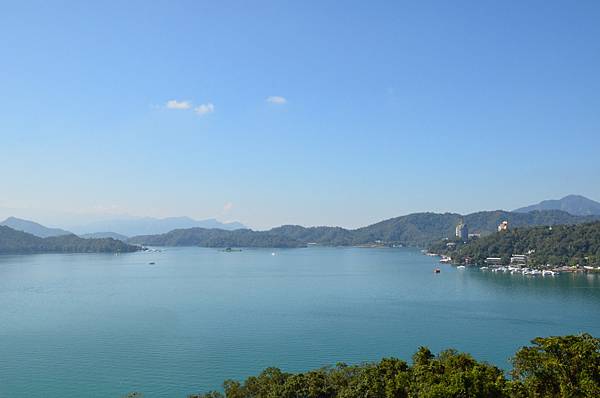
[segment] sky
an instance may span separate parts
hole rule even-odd
[[[468,213],[481,210],[510,209],[573,193],[600,200],[600,1],[521,1],[254,1],[203,1],[3,2],[0,22],[0,216],[18,215],[53,225],[67,225],[101,218],[129,216],[216,218],[263,229],[282,224],[358,226],[409,213],[423,211]]]

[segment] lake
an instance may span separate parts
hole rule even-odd
[[[120,397],[130,391],[142,391],[145,397],[184,397],[188,394],[220,388],[223,379],[248,377],[271,365],[287,371],[300,371],[340,362],[356,363],[394,356],[407,360],[421,344],[435,351],[451,347],[472,353],[477,359],[485,360],[507,369],[509,356],[536,336],[586,332],[600,337],[600,275],[521,276],[445,266],[413,249],[322,248],[314,247],[304,249],[253,249],[228,253],[208,248],[166,248],[161,252],[145,252],[120,255],[89,254],[0,256],[0,397],[14,398],[40,395],[46,398],[95,397]],[[441,274],[432,273],[440,265]]]

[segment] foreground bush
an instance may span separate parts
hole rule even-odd
[[[436,356],[428,349],[422,346],[413,356],[412,364],[393,358],[386,358],[377,363],[354,365],[339,364],[335,366],[296,374],[286,373],[276,368],[268,368],[258,376],[250,377],[243,382],[228,380],[224,382],[224,394],[215,391],[204,394],[190,395],[189,398],[402,398],[468,398],[473,397],[502,398],[506,397],[531,398],[559,397],[570,398],[600,398],[600,340],[587,334],[576,336],[537,338],[532,341],[533,345],[521,348],[513,359],[512,379],[508,380],[502,370],[492,365],[477,361],[471,355],[447,349]]]

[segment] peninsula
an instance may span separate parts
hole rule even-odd
[[[121,241],[110,238],[94,239],[84,239],[72,234],[42,238],[25,232],[15,230],[6,226],[0,226],[0,254],[22,254],[45,253],[118,253],[133,252],[142,250],[142,246],[128,244]]]

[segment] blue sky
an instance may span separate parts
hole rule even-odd
[[[452,211],[464,213],[486,209],[509,209],[574,192],[600,200],[600,3],[596,1],[460,2],[219,1],[37,2],[5,2],[0,18],[0,185],[0,215],[18,214],[56,225],[119,215],[215,217],[261,228],[287,223],[353,227],[416,211]]]

